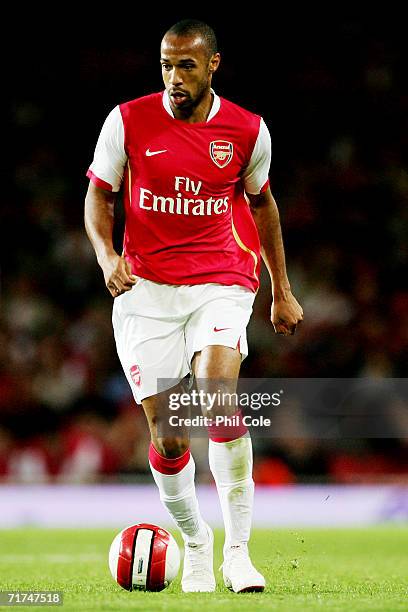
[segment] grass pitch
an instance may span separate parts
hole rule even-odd
[[[100,610],[189,611],[199,607],[200,612],[226,609],[250,612],[254,610],[301,611],[317,610],[358,611],[387,611],[408,610],[408,526],[395,526],[360,529],[300,529],[254,530],[251,542],[251,552],[254,563],[267,577],[267,588],[264,593],[238,594],[230,593],[223,585],[221,573],[217,571],[217,591],[212,594],[182,594],[179,576],[169,588],[160,593],[127,592],[120,589],[111,578],[107,563],[108,551],[111,541],[118,530],[65,530],[21,529],[0,531],[0,590],[60,590],[64,592],[64,605],[55,610]],[[219,530],[215,535],[215,569],[221,564],[222,534]],[[180,540],[172,528],[172,533]]]

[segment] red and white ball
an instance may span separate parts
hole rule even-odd
[[[127,590],[161,591],[169,585],[177,575],[180,564],[180,554],[178,546],[172,535],[167,530],[155,525],[142,523],[128,527],[117,534],[111,545],[109,553],[109,567],[113,577],[121,587]]]

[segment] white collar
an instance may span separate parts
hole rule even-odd
[[[213,101],[211,109],[209,114],[207,118],[207,122],[211,120],[215,116],[219,110],[221,104],[219,96],[213,91],[212,87],[210,90],[213,95]],[[169,96],[166,89],[163,93],[163,105],[165,109],[169,114],[170,116],[174,118],[174,114],[173,113],[170,105]]]

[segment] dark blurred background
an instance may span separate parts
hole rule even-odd
[[[113,17],[51,13],[52,26],[42,26],[38,14],[32,23],[27,13],[6,50],[3,76],[6,123],[3,129],[6,174],[1,205],[0,420],[0,478],[7,482],[130,480],[148,475],[147,453],[148,435],[141,409],[135,406],[116,355],[110,320],[112,303],[83,227],[83,202],[88,182],[85,176],[103,120],[115,104],[162,89],[159,61],[159,43],[166,29],[181,18],[194,17],[207,21],[216,30],[223,61],[213,83],[217,93],[263,116],[271,132],[273,151],[271,185],[280,209],[292,289],[305,309],[305,322],[292,339],[275,336],[269,321],[270,289],[265,271],[249,331],[250,355],[243,365],[243,377],[407,377],[408,346],[407,238],[408,234],[408,94],[404,20],[396,14],[345,15],[289,8],[286,15],[258,11],[256,16],[220,18],[214,11],[165,12],[141,16],[123,8]],[[314,440],[305,437],[300,424],[298,437],[257,441],[255,476],[259,483],[397,481],[408,479],[408,442],[406,438]],[[207,480],[206,441],[194,440],[201,480]],[[119,206],[115,240],[120,250],[122,219]]]

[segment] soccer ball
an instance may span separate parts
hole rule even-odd
[[[117,534],[111,545],[109,553],[109,567],[114,580],[123,588],[127,590],[161,591],[169,585],[177,575],[180,564],[180,554],[178,546],[172,535],[167,530],[155,525],[142,523],[128,527]]]

